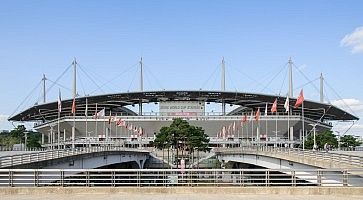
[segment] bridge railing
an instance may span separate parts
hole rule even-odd
[[[322,151],[304,150],[297,148],[270,147],[266,146],[246,146],[238,148],[217,148],[213,150],[217,153],[223,153],[236,154],[250,152],[258,154],[258,152],[269,152],[272,154],[284,154],[301,157],[306,157],[324,161],[335,162],[341,164],[345,164],[357,167],[363,167],[363,157],[359,156],[349,155]]]
[[[148,187],[163,186],[167,187],[190,186],[197,186],[216,187],[220,186],[237,187],[259,186],[259,187],[282,186],[298,187],[311,186],[345,187],[356,186],[361,186],[362,182],[363,169],[344,169],[314,170],[300,169],[288,170],[280,169],[276,170],[272,169],[187,169],[183,170],[163,169],[5,169],[0,169],[0,187],[89,187],[98,186],[119,187],[123,186],[142,187]]]
[[[0,168],[10,167],[13,166],[26,164],[31,163],[60,158],[77,155],[88,153],[98,152],[111,151],[134,151],[147,152],[147,151],[134,148],[128,148],[113,146],[97,146],[93,147],[86,147],[82,148],[68,149],[53,150],[31,153],[19,154],[15,155],[5,156],[0,157]]]

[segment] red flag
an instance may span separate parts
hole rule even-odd
[[[294,107],[296,108],[303,104],[304,100],[303,89],[302,89],[297,99]]]
[[[258,109],[255,116],[255,120],[258,121],[260,118],[260,108],[258,108]]]
[[[109,117],[108,124],[111,124],[111,122],[113,118],[111,115]]]
[[[123,126],[124,124],[124,122],[121,118],[117,120],[116,125],[119,126]]]
[[[271,108],[271,113],[276,113],[277,111],[277,98],[276,98]]]
[[[247,124],[247,115],[246,113],[242,119],[241,123],[241,127],[243,127],[246,122]]]
[[[71,113],[74,114],[76,113],[76,106],[75,99],[74,97],[72,104],[72,108]]]

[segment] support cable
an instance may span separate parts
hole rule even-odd
[[[164,87],[163,86],[156,76],[152,73],[152,70],[149,70],[149,68],[147,64],[146,66],[143,62],[143,66],[144,68],[147,72],[148,75],[149,73],[152,77],[153,78],[155,79],[156,83],[158,86],[159,87],[163,90],[166,88]]]
[[[282,89],[284,86],[287,76],[288,72],[286,73],[285,73],[282,84],[279,91],[278,96],[281,96]],[[287,63],[285,66],[286,68]]]
[[[63,88],[64,89],[68,90],[69,91],[73,91],[71,89],[61,84],[55,82],[48,78],[47,79],[48,81],[58,86]]]
[[[331,87],[330,84],[328,84],[325,80],[324,78],[324,83],[331,89],[338,98],[338,100],[341,100],[348,109],[355,115],[357,114],[353,111],[353,110],[343,99],[334,89],[334,88]]]
[[[79,80],[81,87],[83,91],[84,96],[86,96],[86,94],[83,82],[80,75],[79,70],[77,70],[77,76],[80,77],[76,80]]]
[[[293,62],[292,64],[300,73],[301,74],[302,74],[305,79],[310,82],[313,82],[298,68]],[[321,92],[320,91],[315,84],[311,84],[316,90],[317,92]]]
[[[281,68],[279,72],[274,76],[273,77],[261,91],[262,92],[268,87],[269,87],[273,80],[278,76],[279,76],[280,73],[286,68],[287,64],[285,64],[285,66]]]
[[[95,86],[96,84],[97,89],[94,91],[89,94],[91,94],[98,90],[101,90],[101,92],[104,92],[102,89],[95,81],[83,68],[80,64],[77,63],[77,64],[79,67],[79,68],[87,77]]]
[[[315,79],[310,81],[295,88],[294,87],[294,91],[300,90],[299,89],[304,87],[305,86],[310,84],[320,79],[320,77],[319,77]]]
[[[42,80],[37,83],[37,84],[25,98],[16,108],[15,111],[9,116],[12,116],[18,111],[21,106],[23,106],[23,105],[28,99],[29,98],[33,95],[33,94],[38,88],[41,84],[42,82]]]
[[[131,82],[130,83],[128,88],[127,91],[129,91],[134,81],[138,71],[136,67],[135,73],[133,77]]]
[[[65,74],[73,65],[74,64],[70,64],[58,78],[54,81],[52,85],[47,88],[46,93],[47,93],[57,84],[55,83],[59,83],[58,82]]]
[[[218,65],[217,67],[215,67],[212,73],[211,75],[210,73],[210,75],[206,81],[204,81],[201,88],[203,89],[209,81],[210,80],[213,75],[214,77],[214,75],[219,67]]]

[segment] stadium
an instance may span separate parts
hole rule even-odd
[[[287,146],[296,147],[302,145],[304,140],[308,135],[332,129],[334,121],[351,121],[360,120],[356,116],[323,100],[323,77],[321,76],[320,86],[321,92],[320,102],[304,99],[302,89],[298,98],[294,98],[292,90],[292,61],[289,59],[289,92],[287,96],[265,94],[259,93],[233,92],[225,90],[225,67],[224,60],[222,61],[221,90],[165,90],[143,91],[143,64],[140,60],[140,91],[105,94],[81,97],[77,95],[77,63],[75,59],[72,64],[73,68],[73,98],[64,100],[59,96],[58,100],[51,102],[46,102],[45,76],[43,88],[44,102],[30,107],[10,117],[8,121],[23,122],[33,122],[35,130],[42,133],[42,143],[44,147],[54,149],[87,146],[100,146],[104,145],[134,147],[148,147],[161,127],[170,125],[174,118],[182,118],[186,120],[192,125],[202,127],[210,138],[210,146],[237,146],[254,144],[272,146]],[[150,104],[158,107],[158,111],[144,112],[143,108]],[[210,104],[220,105],[220,112],[212,111],[205,109]],[[230,112],[225,111],[227,106],[234,107]]]

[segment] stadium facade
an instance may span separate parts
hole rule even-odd
[[[294,107],[296,100],[292,93],[292,77],[291,60],[289,60],[289,93],[287,97],[274,95],[240,92],[229,92],[225,90],[225,70],[224,59],[222,64],[221,90],[215,91],[198,90],[194,91],[143,91],[143,72],[142,59],[140,63],[140,91],[134,92],[106,94],[93,96],[77,97],[76,77],[77,63],[74,59],[73,66],[74,71],[73,92],[73,99],[45,102],[46,93],[44,81],[44,103],[33,106],[10,117],[9,121],[28,122],[34,122],[34,129],[42,133],[42,142],[45,147],[52,148],[74,147],[89,145],[93,146],[106,145],[131,146],[148,146],[162,126],[169,126],[174,118],[183,118],[193,125],[202,127],[209,136],[213,146],[229,146],[256,144],[282,146],[288,145],[293,146],[301,145],[306,137],[314,131],[320,132],[332,129],[332,121],[346,121],[359,120],[357,117],[335,106],[323,102],[323,86],[321,81],[321,97],[320,102],[308,100],[303,100],[303,106]],[[158,104],[159,110],[155,112],[144,112],[143,109],[146,104]],[[217,104],[221,106],[221,112],[207,111],[205,107],[209,104]],[[237,108],[226,113],[226,106],[233,106]],[[130,107],[138,107],[138,112],[133,111]],[[271,109],[274,105],[277,109]]]

